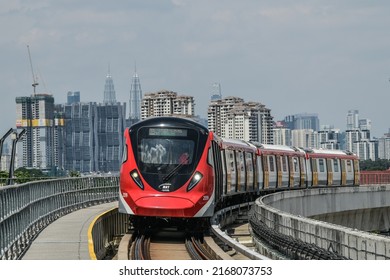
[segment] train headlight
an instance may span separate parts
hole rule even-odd
[[[135,169],[130,172],[130,175],[133,180],[138,186],[139,187],[143,190],[144,188],[143,184],[137,170]]]
[[[192,178],[190,182],[187,187],[187,191],[189,191],[195,187],[201,180],[203,177],[203,176],[200,172],[196,172]]]

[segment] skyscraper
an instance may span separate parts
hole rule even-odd
[[[104,91],[104,98],[103,103],[106,104],[112,104],[116,103],[116,97],[113,80],[109,69],[106,77]]]
[[[140,120],[141,118],[141,107],[142,93],[140,81],[137,72],[135,68],[135,73],[132,79],[131,87],[130,91],[129,110],[129,118],[133,120]]]
[[[66,170],[74,170],[82,172],[118,172],[120,167],[121,159],[121,152],[123,148],[123,136],[125,120],[125,104],[116,103],[114,104],[99,104],[95,102],[83,102],[63,105],[58,110],[63,112],[65,125],[64,156],[64,164]]]
[[[16,127],[22,129],[26,129],[26,135],[22,138],[23,154],[23,166],[44,169],[49,169],[60,164],[55,159],[55,123],[61,127],[61,122],[55,122],[54,105],[54,99],[52,95],[46,94],[35,94],[30,97],[16,97]]]
[[[69,104],[76,103],[80,102],[80,91],[77,91],[73,92],[69,91],[67,94],[67,103]]]
[[[291,130],[300,129],[311,129],[314,131],[319,131],[320,129],[318,114],[312,114],[305,113],[301,114],[297,114],[288,116],[285,117],[284,122],[287,128]]]

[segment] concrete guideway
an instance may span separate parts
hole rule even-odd
[[[90,230],[90,226],[97,216],[113,208],[117,207],[117,202],[112,202],[93,206],[75,211],[56,220],[45,228],[32,243],[30,247],[22,258],[22,260],[89,260],[91,259],[89,247],[88,232]]]
[[[298,239],[309,244],[314,244],[326,250],[336,252],[344,257],[351,259],[390,259],[390,238],[366,232],[370,230],[380,230],[389,226],[390,220],[389,210],[390,204],[390,185],[383,186],[369,186],[307,189],[277,193],[265,196],[257,200],[254,209],[254,217],[275,232]],[[325,217],[327,221],[332,221],[332,223],[317,220],[308,217]],[[258,250],[263,252],[263,248]]]

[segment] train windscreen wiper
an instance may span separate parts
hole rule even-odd
[[[180,163],[165,176],[163,177],[163,181],[166,182],[173,176],[177,174],[177,173],[183,166],[188,164],[189,160],[189,156],[187,155],[181,163]]]

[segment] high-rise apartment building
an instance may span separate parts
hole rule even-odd
[[[378,158],[382,159],[386,159],[390,160],[390,133],[386,133],[384,136],[379,138],[378,141]]]
[[[285,145],[290,146],[292,145],[291,138],[291,131],[290,129],[285,127],[283,122],[279,121],[277,122],[276,122],[274,126],[273,133],[274,144],[277,145]]]
[[[233,97],[228,97],[223,99],[211,101],[208,110],[208,128],[213,131],[218,135],[222,137],[240,139],[248,141],[254,141],[266,144],[273,144],[273,119],[270,113],[270,110],[260,103],[256,102],[244,102],[243,98]]]
[[[295,129],[291,131],[292,139],[292,145],[296,147],[311,148],[319,148],[318,133],[319,132],[312,130],[314,129]]]
[[[376,160],[378,157],[378,141],[371,139],[371,120],[367,119],[359,119],[359,110],[349,110],[347,116],[347,129],[345,132],[345,149],[346,149],[358,155],[362,161],[367,159]]]
[[[141,119],[141,107],[142,93],[140,81],[139,77],[136,71],[132,78],[131,86],[130,90],[129,109],[129,118],[133,120],[137,121]]]
[[[230,111],[236,106],[238,106],[244,103],[244,99],[237,97],[227,97],[220,100],[212,100],[208,108],[208,128],[212,131],[214,131],[218,136],[225,137],[221,135],[226,135],[226,128],[227,116]]]
[[[154,116],[172,116],[191,117],[195,117],[194,106],[194,98],[191,96],[185,96],[183,95],[179,96],[176,92],[164,90],[159,92],[151,93],[146,93],[142,100],[141,109],[141,120]]]
[[[354,130],[358,128],[359,128],[359,111],[357,110],[349,110],[346,119],[347,123],[347,127],[346,130]]]
[[[318,130],[318,135],[319,147],[325,149],[340,149],[341,147],[341,134],[339,129],[334,129],[333,127],[329,126],[323,126],[319,132]]]
[[[23,166],[47,170],[60,165],[60,163],[56,162],[55,153],[56,149],[55,142],[55,124],[54,99],[52,95],[46,94],[35,94],[29,97],[16,97],[16,127],[22,129],[26,129],[26,135],[22,138],[23,160]],[[61,126],[61,122],[57,122],[57,127]]]

